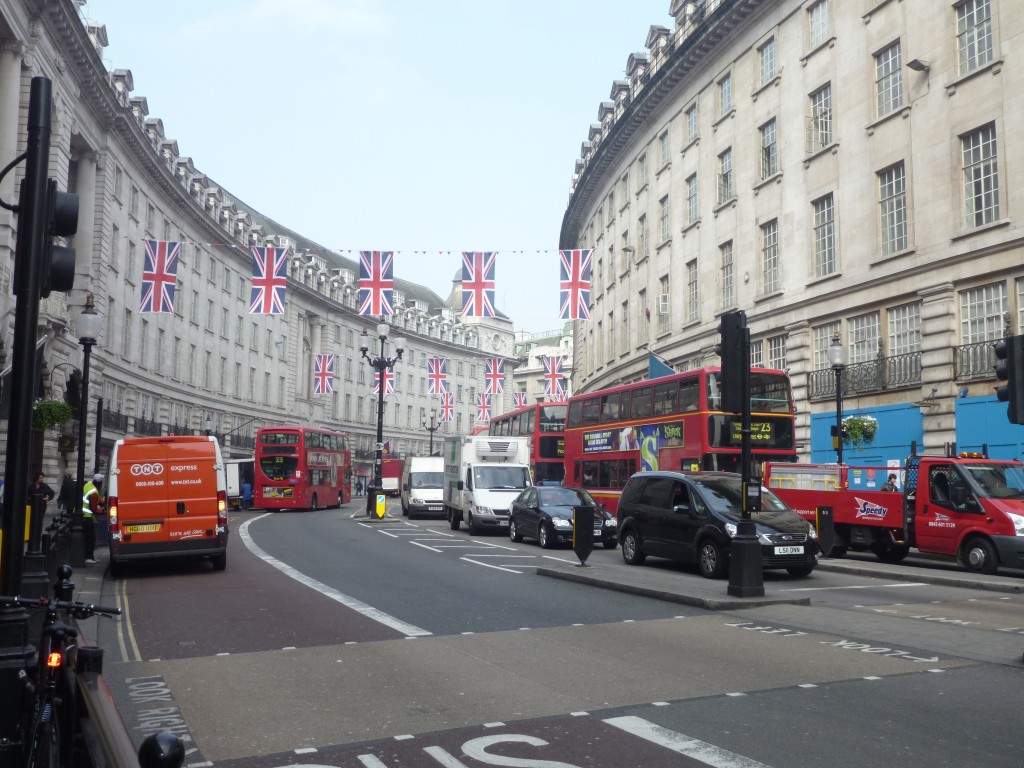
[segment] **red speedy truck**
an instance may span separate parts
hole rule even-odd
[[[818,507],[832,507],[835,542],[830,554],[842,557],[847,550],[872,551],[882,562],[900,562],[913,547],[921,552],[953,556],[969,571],[994,574],[999,566],[1024,568],[1024,462],[988,459],[981,454],[961,454],[954,456],[936,456],[912,454],[903,468],[889,468],[767,463],[762,482],[803,517],[816,522]],[[891,472],[901,476],[901,492],[880,490]]]

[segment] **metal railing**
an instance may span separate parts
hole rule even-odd
[[[128,426],[128,416],[108,409],[103,410],[103,428],[113,430],[123,433],[127,432]]]
[[[149,436],[160,436],[162,433],[162,424],[158,422],[136,417],[135,424],[135,434]]]
[[[953,347],[953,375],[955,380],[995,378],[994,368],[996,361],[994,350],[995,339],[986,341],[978,342]]]
[[[852,364],[845,367],[842,374],[843,395],[858,395],[875,393],[908,387],[918,386],[922,383],[921,368],[921,352],[913,352],[887,357],[879,357],[873,360]],[[835,397],[835,371],[831,368],[812,370],[808,376],[808,396],[810,400],[818,400]]]

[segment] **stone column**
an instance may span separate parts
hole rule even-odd
[[[786,360],[788,367],[796,410],[795,421],[795,437],[799,461],[809,461],[811,446],[810,426],[811,410],[808,394],[808,376],[813,366],[812,334],[810,324],[804,320],[786,327]]]
[[[923,417],[924,449],[941,450],[945,444],[956,440],[955,409],[955,383],[953,379],[953,348],[957,339],[957,323],[956,292],[953,283],[942,283],[919,292],[921,300],[921,363],[922,369],[921,398],[936,388],[938,406],[926,409]]]

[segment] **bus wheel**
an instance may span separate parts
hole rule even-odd
[[[318,508],[318,497],[316,493],[314,493],[311,500],[311,505],[310,509],[315,512]]]
[[[961,560],[965,568],[969,571],[991,575],[996,573],[998,565],[998,555],[994,547],[988,539],[975,537],[968,540],[962,547]]]
[[[343,497],[343,493],[339,491],[337,505],[338,508],[342,507],[342,506],[344,502]]]

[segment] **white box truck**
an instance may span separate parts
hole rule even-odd
[[[443,512],[444,459],[440,456],[427,456],[425,457],[412,457],[406,460],[403,475],[401,479],[401,503],[403,516],[414,518],[420,515],[435,514],[440,516]]]
[[[458,530],[464,520],[471,534],[481,530],[508,530],[510,505],[521,491],[532,484],[529,466],[529,442],[527,437],[495,437],[481,434],[463,437],[446,439],[444,446],[444,512],[452,530]]]

